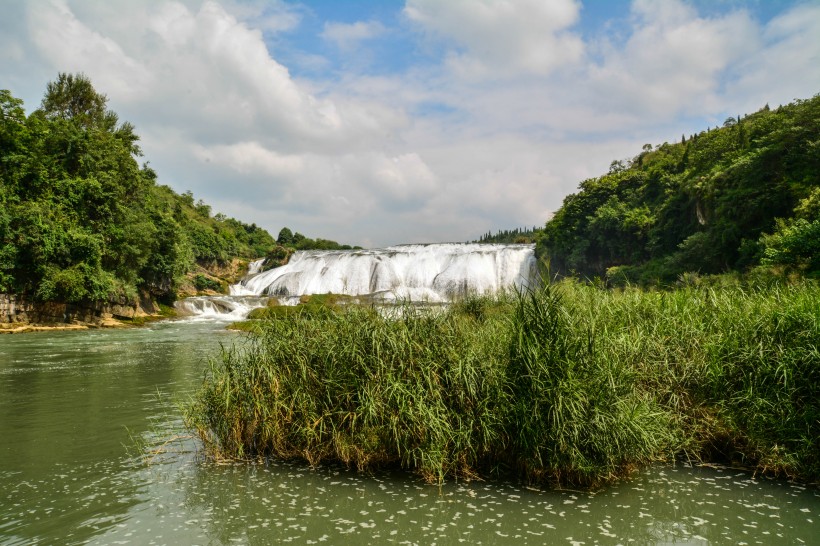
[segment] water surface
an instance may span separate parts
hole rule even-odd
[[[742,472],[709,468],[659,467],[646,470],[632,479],[597,492],[533,490],[513,483],[450,482],[441,487],[426,485],[412,475],[398,472],[361,475],[338,468],[310,469],[297,464],[222,465],[202,460],[194,440],[186,438],[175,403],[184,400],[200,384],[208,356],[217,354],[221,345],[242,341],[242,336],[224,331],[224,322],[162,322],[143,329],[34,333],[0,338],[0,544],[159,544],[376,543],[461,544],[820,544],[820,496],[816,490],[774,480],[756,479]]]

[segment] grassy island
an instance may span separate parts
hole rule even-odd
[[[314,464],[336,460],[362,470],[389,465],[415,470],[431,482],[450,476],[471,478],[515,475],[529,482],[592,486],[613,480],[651,462],[676,459],[726,462],[813,482],[820,477],[820,289],[813,283],[758,285],[735,282],[725,286],[685,286],[671,291],[611,290],[567,280],[521,294],[469,298],[441,312],[427,312],[408,307],[391,317],[365,306],[312,307],[299,313],[270,314],[250,333],[246,344],[226,350],[211,365],[205,381],[187,413],[188,424],[197,430],[211,455],[218,458],[296,457]]]

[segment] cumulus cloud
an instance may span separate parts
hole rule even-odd
[[[742,62],[737,71],[737,78],[727,84],[727,96],[739,102],[743,108],[756,108],[761,106],[761,102],[790,101],[797,98],[809,98],[820,91],[820,38],[820,4],[803,4],[774,18],[764,29],[758,42],[759,47]]]
[[[260,144],[256,142],[240,142],[227,145],[218,145],[206,147],[198,144],[193,144],[191,148],[195,157],[202,161],[220,164],[239,174],[262,173],[270,177],[292,179],[302,174],[304,170],[304,159],[298,155],[285,155],[266,149]]]
[[[264,31],[275,33],[290,31],[298,27],[304,15],[305,8],[299,4],[289,4],[281,0],[231,0],[222,4],[226,6],[226,10],[233,14],[243,21]]]
[[[450,52],[448,63],[460,76],[476,78],[520,73],[544,75],[565,64],[577,61],[583,53],[584,45],[579,36],[569,30],[578,20],[580,4],[577,0],[557,0],[546,2],[539,0],[450,0],[443,2],[436,0],[408,0],[404,12],[409,19],[417,23],[430,33],[455,43],[457,48]]]
[[[714,109],[719,103],[725,72],[760,46],[759,28],[746,11],[734,11],[715,18],[703,18],[689,5],[676,0],[663,1],[635,0],[632,6],[632,29],[625,43],[603,43],[602,48],[603,62],[590,68],[590,82],[595,88],[594,92],[608,108],[615,107],[644,115],[671,117],[682,111],[691,113]]]
[[[85,72],[94,74],[97,85],[122,98],[128,100],[152,84],[152,76],[143,64],[126,53],[116,41],[95,31],[82,23],[73,14],[64,0],[54,0],[47,2],[39,2],[32,4],[27,23],[30,30],[32,39],[51,63],[66,72]]]
[[[594,38],[582,33],[584,10],[578,0],[407,0],[402,17],[388,22],[364,14],[357,23],[321,22],[310,36],[320,47],[278,55],[276,45],[297,33],[314,13],[297,3],[255,0],[164,0],[85,2],[78,0],[33,0],[11,5],[0,26],[0,74],[16,94],[22,83],[39,95],[57,72],[85,72],[122,118],[135,123],[146,155],[162,181],[180,191],[191,190],[218,210],[275,231],[285,224],[308,235],[364,245],[471,239],[489,230],[541,224],[582,179],[603,173],[611,161],[635,155],[643,143],[667,140],[704,126],[704,116],[719,118],[813,94],[820,88],[820,6],[800,3],[768,22],[758,21],[749,9],[716,10],[708,17],[684,0],[634,0],[614,26],[603,25]],[[411,52],[407,69],[378,72],[370,62],[399,33]],[[308,60],[315,70],[294,77],[295,58]],[[345,53],[337,60],[316,55],[330,44]]]
[[[191,130],[199,138],[213,141],[254,138],[288,151],[306,146],[346,148],[351,141],[364,145],[382,139],[382,126],[401,122],[401,116],[377,105],[373,108],[352,102],[337,102],[312,95],[293,80],[287,68],[271,57],[260,30],[248,26],[215,2],[206,2],[194,10],[181,3],[165,2],[149,12],[138,6],[129,6],[140,26],[143,40],[130,40],[130,51],[121,47],[115,34],[90,28],[79,21],[64,0],[32,4],[29,13],[29,26],[34,42],[45,57],[63,71],[84,71],[102,89],[119,102],[139,106],[143,116]]]

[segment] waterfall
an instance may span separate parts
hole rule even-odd
[[[523,244],[498,245],[494,244],[452,244],[400,245],[381,249],[330,251],[296,251],[287,265],[260,272],[264,259],[250,262],[248,275],[239,283],[231,286],[229,296],[185,298],[175,304],[180,314],[206,319],[241,320],[253,309],[264,306],[270,298],[277,298],[281,304],[295,304],[299,296],[329,293],[368,297],[386,303],[397,301],[444,303],[469,294],[493,294],[510,287],[519,288],[529,286],[536,279],[536,263],[533,245]]]
[[[261,258],[253,261],[248,264],[248,271],[246,277],[252,276],[259,273],[265,261],[265,258]]]
[[[197,296],[183,299],[175,302],[174,306],[180,316],[189,317],[196,319],[223,320],[236,321],[244,319],[252,309],[265,306],[269,298],[256,296]]]
[[[238,283],[229,287],[229,296],[199,296],[186,298],[173,303],[178,315],[195,320],[218,320],[235,321],[244,319],[252,309],[266,306],[269,297],[261,297],[242,289],[242,284]],[[266,259],[262,258],[249,262],[248,271],[243,281],[248,279],[259,273]]]
[[[264,295],[286,297],[326,293],[353,295],[368,295],[384,301],[401,300],[435,302],[448,302],[455,298],[469,294],[489,294],[511,287],[519,288],[530,284],[534,279],[536,267],[533,245],[449,244],[430,244],[426,245],[401,245],[380,249],[344,251],[300,251],[295,253],[288,264],[251,276],[231,288],[231,294]]]
[[[256,295],[255,293],[246,289],[245,288],[243,283],[259,273],[262,269],[263,266],[266,259],[262,258],[249,262],[248,267],[248,271],[243,279],[239,283],[229,286],[229,294],[232,296],[239,296]]]

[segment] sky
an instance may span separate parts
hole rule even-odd
[[[23,99],[28,113],[39,107],[46,85],[61,72],[84,73],[109,100],[109,107],[135,126],[146,162],[158,173],[158,180],[179,192],[190,191],[218,211],[269,230],[275,236],[284,225],[307,236],[369,247],[406,243],[475,240],[488,231],[542,225],[581,181],[606,173],[611,162],[636,156],[644,144],[671,143],[737,116],[820,94],[820,0],[271,0],[0,0],[0,87]]]

